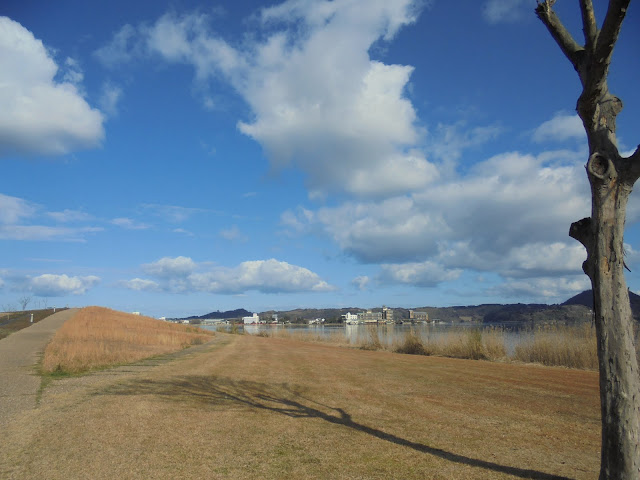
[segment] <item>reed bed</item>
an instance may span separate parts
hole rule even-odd
[[[370,325],[367,329],[367,334],[365,340],[360,342],[359,347],[364,350],[382,350],[384,347],[379,334],[378,328],[374,325]]]
[[[536,330],[530,339],[516,346],[515,350],[514,359],[519,361],[531,363],[538,363],[549,366],[563,366],[581,369],[598,369],[597,348],[595,329],[591,324],[584,324],[579,326],[570,327],[560,326],[542,327]]]
[[[171,353],[190,346],[205,343],[209,340],[214,333],[190,326],[170,323],[142,316],[134,315],[99,307],[88,307],[81,310],[59,329],[45,350],[42,362],[43,372],[77,373],[109,366],[133,362],[157,355]]]
[[[290,329],[275,329],[269,332],[261,331],[258,336],[285,338],[306,341],[328,343],[368,350],[384,350],[396,353],[420,355],[425,355],[504,362],[537,363],[549,366],[560,366],[577,369],[598,370],[598,365],[595,329],[590,323],[566,326],[562,325],[542,326],[538,328],[521,330],[520,339],[516,345],[507,341],[507,329],[501,327],[453,328],[449,331],[434,333],[419,327],[399,335],[394,335],[391,341],[384,331],[384,326],[370,326],[349,339],[341,328],[329,333]],[[640,328],[636,328],[636,348],[640,343]],[[640,351],[637,350],[639,364],[640,362]]]
[[[561,366],[570,368],[594,370],[598,369],[597,348],[595,329],[590,323],[571,326],[544,326],[531,330],[522,330],[521,339],[509,352],[505,343],[504,329],[500,328],[453,330],[433,337],[417,335],[413,330],[393,345],[392,352],[405,353],[494,361],[537,363],[549,366]],[[636,334],[636,346],[638,343],[639,334]]]
[[[448,331],[434,333],[427,328],[416,327],[402,334],[392,334],[394,326],[384,325],[370,325],[348,336],[342,328],[331,331],[314,331],[285,328],[275,328],[271,330],[261,330],[252,335],[331,344],[368,350],[383,350],[396,353],[505,362],[536,363],[548,366],[560,366],[577,369],[598,370],[597,349],[595,329],[591,323],[572,325],[547,325],[536,328],[519,330],[519,341],[514,345],[513,340],[507,341],[509,329],[504,327],[452,328]],[[635,338],[638,360],[640,364],[640,326],[636,325]]]
[[[532,330],[522,330],[520,342],[509,352],[506,348],[504,330],[500,328],[453,330],[433,337],[429,336],[423,337],[412,331],[393,346],[392,351],[399,353],[408,353],[480,360],[533,363],[538,363],[549,366],[560,366],[579,369],[598,369],[595,329],[589,324],[571,326],[547,326]]]
[[[502,330],[491,327],[491,329],[454,330],[435,336],[417,334],[413,329],[392,345],[391,350],[397,353],[443,356],[447,357],[498,361],[507,359],[507,354]]]
[[[286,328],[273,328],[272,330],[266,331],[260,331],[257,336],[304,341],[319,343],[329,343],[335,345],[349,346],[351,343],[345,336],[343,331],[333,331],[329,333],[317,332],[305,330],[301,330]]]

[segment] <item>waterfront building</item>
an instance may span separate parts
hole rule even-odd
[[[358,322],[358,315],[356,314],[351,314],[350,312],[346,312],[348,313],[341,315],[341,316],[346,324],[350,324],[350,325],[359,323]]]
[[[426,312],[410,310],[409,312],[409,316],[410,320],[415,321],[422,321],[427,322],[429,321],[429,317],[428,312]]]
[[[372,310],[368,310],[365,312],[359,312],[357,315],[358,319],[358,323],[377,323],[382,322],[382,312],[373,312]]]
[[[260,319],[257,313],[253,313],[253,314],[254,315],[250,316],[243,317],[243,322],[245,325],[252,324],[258,324],[260,323]]]

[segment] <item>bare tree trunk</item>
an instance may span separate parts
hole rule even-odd
[[[578,239],[588,239],[588,258],[583,267],[591,279],[594,295],[595,322],[598,342],[602,428],[601,467],[600,479],[640,479],[639,422],[640,380],[634,343],[632,317],[624,274],[623,234],[627,199],[631,191],[629,186],[619,182],[614,173],[607,171],[602,176],[599,171],[592,180],[593,203],[592,220],[576,222],[591,231],[585,236],[578,235],[574,223],[571,234]],[[590,178],[592,169],[603,168],[608,162],[595,154],[591,158],[587,167]],[[607,170],[614,168],[612,161]]]
[[[556,0],[547,0],[537,5],[536,12],[579,75],[583,88],[577,109],[588,137],[590,156],[586,167],[592,194],[592,216],[571,224],[570,235],[582,243],[588,252],[582,269],[590,277],[594,294],[594,307],[599,359],[602,436],[600,480],[617,479],[621,480],[640,479],[640,379],[634,341],[632,316],[624,273],[624,245],[623,240],[627,202],[633,186],[640,175],[640,147],[630,158],[622,158],[619,154],[616,138],[616,118],[622,107],[622,102],[608,91],[607,79],[611,56],[630,0],[610,0],[608,10],[602,28],[598,31],[591,0],[580,0],[585,46],[578,45],[551,8]]]

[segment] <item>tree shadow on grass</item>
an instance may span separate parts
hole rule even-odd
[[[315,418],[356,430],[380,439],[452,462],[528,479],[555,480],[571,480],[566,477],[554,475],[534,470],[509,466],[465,456],[412,441],[354,421],[344,409],[332,407],[315,401],[305,396],[302,388],[284,383],[278,384],[269,384],[258,382],[233,380],[227,377],[207,376],[188,376],[159,380],[136,380],[126,383],[113,385],[100,393],[111,395],[154,395],[173,402],[202,403],[211,407],[260,409],[295,418]]]

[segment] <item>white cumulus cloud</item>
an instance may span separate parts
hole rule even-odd
[[[426,261],[401,264],[388,264],[382,265],[382,271],[379,278],[381,282],[405,284],[423,287],[433,287],[443,282],[455,280],[461,275],[462,269],[448,269],[432,261]]]
[[[503,284],[492,289],[491,293],[497,294],[505,297],[530,298],[541,300],[548,302],[564,301],[569,297],[587,289],[591,288],[589,279],[584,275],[580,276],[568,277],[562,277],[558,278],[550,277],[537,278],[524,280],[517,280],[509,279]]]
[[[263,10],[252,20],[260,33],[235,46],[220,36],[213,28],[211,18],[201,13],[165,14],[152,24],[136,27],[127,25],[117,32],[111,42],[96,53],[105,63],[113,64],[132,60],[140,55],[156,55],[168,62],[189,65],[194,69],[198,90],[205,90],[203,104],[208,109],[212,98],[206,91],[209,82],[222,79],[232,85],[251,108],[251,117],[238,122],[239,130],[260,143],[274,168],[297,167],[305,172],[311,197],[321,197],[332,191],[341,191],[360,196],[381,196],[418,190],[438,179],[438,171],[419,148],[423,130],[417,123],[416,111],[405,93],[413,70],[413,66],[388,64],[371,59],[368,51],[379,41],[390,41],[401,28],[415,22],[424,3],[416,0],[336,0],[328,3],[292,0]]]
[[[18,23],[6,17],[0,17],[0,86],[0,155],[19,154],[33,154],[56,155],[98,146],[104,137],[103,118],[101,112],[91,107],[83,97],[78,85],[83,77],[75,61],[67,59],[62,81],[55,80],[59,68],[41,41],[35,38],[31,32]]]
[[[240,122],[239,129],[260,143],[275,167],[297,166],[307,173],[311,196],[322,195],[332,190],[341,190],[357,195],[386,195],[421,188],[437,178],[437,171],[415,147],[422,133],[416,124],[416,113],[405,92],[413,67],[403,65],[389,65],[371,59],[368,52],[375,41],[391,39],[400,28],[416,20],[416,2],[371,1],[363,2],[343,1],[314,3],[292,1],[263,11],[263,19],[284,27],[301,27],[302,35],[297,28],[281,28],[257,47],[239,84],[241,92],[256,116],[251,122]]]
[[[545,122],[535,129],[532,137],[534,141],[540,143],[552,141],[560,142],[573,139],[582,140],[586,140],[586,135],[584,127],[581,120],[577,114],[567,114],[563,112],[557,112],[552,119]]]
[[[140,291],[145,291],[156,292],[161,290],[160,286],[157,282],[148,279],[134,278],[135,279],[119,281],[118,285],[131,290]]]
[[[291,292],[325,292],[336,290],[313,272],[305,268],[274,259],[243,262],[235,267],[212,266],[194,262],[190,257],[166,257],[142,266],[144,272],[155,278],[155,280],[136,278],[132,280],[119,282],[121,286],[135,290],[159,290],[176,293],[202,292],[232,294],[238,294],[250,291],[258,291],[266,293]]]
[[[150,275],[162,278],[185,277],[192,273],[196,269],[196,264],[190,257],[179,256],[174,258],[168,257],[164,257],[154,262],[143,265],[143,270]]]
[[[542,154],[537,156],[512,153],[495,156],[477,164],[465,174],[441,182],[419,193],[370,202],[348,202],[336,207],[324,207],[314,210],[303,208],[283,213],[281,221],[292,234],[320,233],[329,236],[343,250],[362,262],[384,264],[380,280],[405,284],[430,285],[453,278],[463,269],[497,272],[504,277],[523,278],[580,274],[585,255],[583,247],[568,237],[569,224],[588,215],[590,206],[588,185],[584,180],[583,158],[573,153],[562,151]]]
[[[366,289],[370,282],[370,278],[367,276],[358,276],[352,280],[352,284],[362,291],[366,290]]]
[[[100,282],[100,278],[96,276],[69,276],[65,274],[61,275],[46,274],[29,279],[29,289],[34,295],[44,297],[54,297],[70,295],[81,295]]]
[[[311,291],[316,292],[331,291],[335,289],[321,279],[318,275],[305,268],[274,259],[243,262],[235,268],[219,268],[210,272],[195,274],[190,278],[192,285],[199,291],[234,293],[241,293],[252,290],[256,290],[266,293]]]

